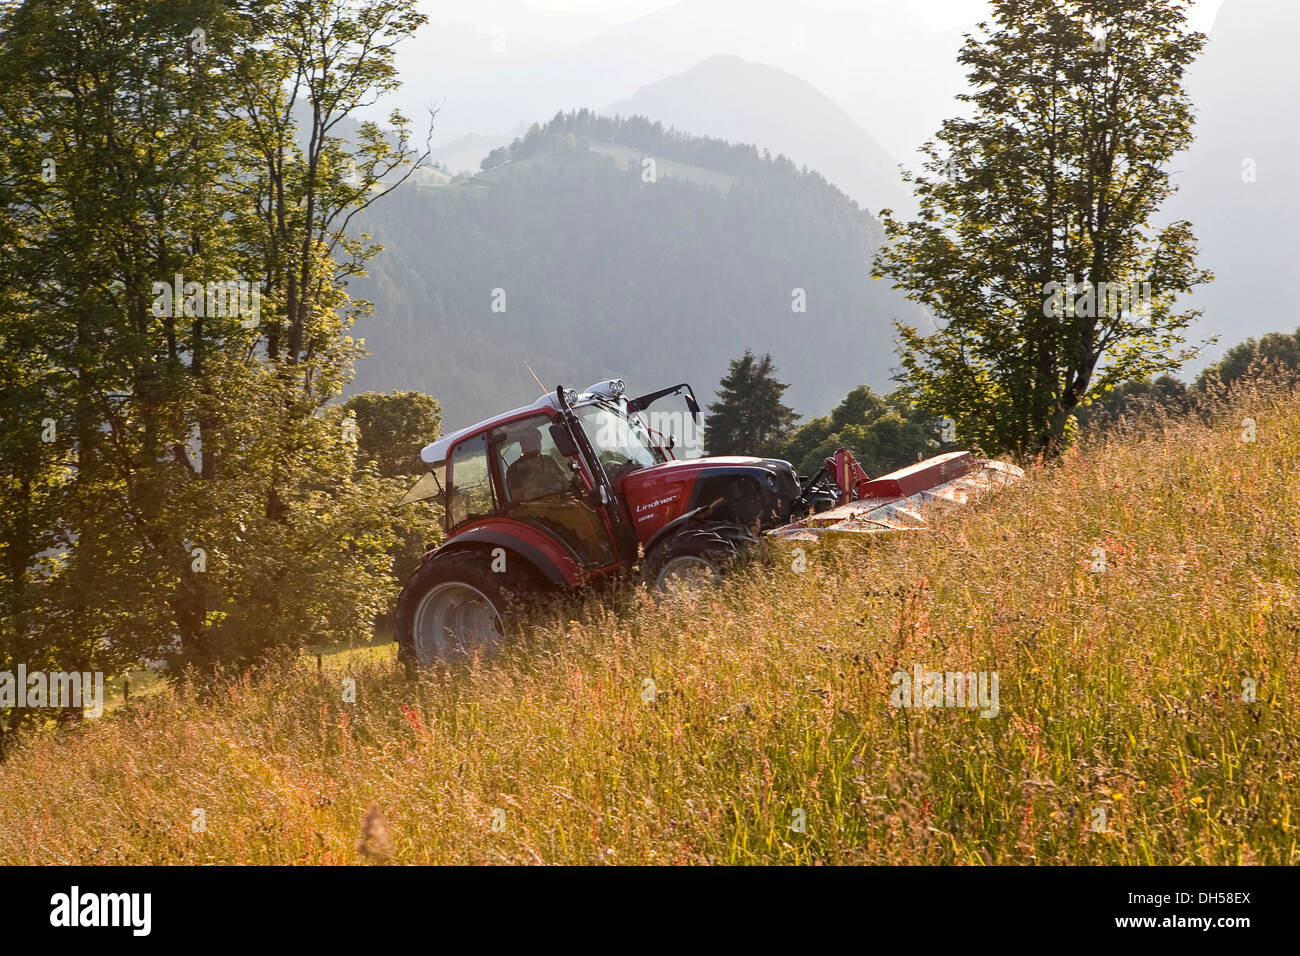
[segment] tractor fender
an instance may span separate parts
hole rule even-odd
[[[521,535],[489,527],[476,527],[461,533],[435,551],[429,560],[436,560],[438,556],[456,551],[498,546],[527,562],[550,583],[562,587],[573,587],[578,581],[578,567],[570,560],[558,560]]]
[[[680,530],[685,526],[692,523],[704,521],[721,501],[717,500],[691,510],[670,521],[657,530],[645,544],[643,550],[647,555],[656,544]]]

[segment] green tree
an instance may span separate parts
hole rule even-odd
[[[870,424],[889,410],[889,404],[885,399],[878,395],[868,385],[861,385],[851,391],[832,412],[830,419],[833,428],[841,429],[854,425]]]
[[[358,457],[361,462],[374,461],[381,476],[387,478],[419,475],[428,469],[420,457],[421,449],[440,435],[441,415],[438,401],[419,391],[395,391],[390,394],[367,392],[353,396],[343,403],[343,409],[354,417],[357,427]]]
[[[430,396],[416,391],[395,391],[390,394],[367,392],[350,397],[341,407],[356,423],[359,468],[373,463],[386,487],[386,501],[390,504],[400,499],[414,477],[428,471],[428,466],[420,457],[420,450],[441,433],[441,414],[438,402]],[[390,519],[396,539],[390,550],[392,573],[396,581],[404,581],[418,566],[427,545],[442,538],[442,506],[426,501],[406,505],[392,511]],[[385,622],[395,609],[397,593],[394,589],[386,609]]]
[[[0,267],[0,369],[7,406],[0,435],[4,487],[1,662],[114,672],[180,643],[184,659],[203,665],[253,662],[310,641],[361,637],[392,591],[389,554],[394,536],[387,492],[376,470],[357,467],[341,409],[328,404],[340,394],[361,347],[346,331],[365,304],[350,300],[344,286],[378,248],[348,230],[350,217],[376,200],[417,163],[394,116],[397,139],[363,123],[348,142],[337,131],[354,109],[396,85],[391,46],[422,22],[411,2],[301,0],[268,8],[209,0],[174,6],[143,0],[59,0],[0,11],[0,130],[0,236],[10,247]],[[248,287],[234,305],[210,283],[242,282]]]
[[[1228,385],[1256,371],[1271,367],[1284,376],[1293,377],[1300,376],[1300,328],[1294,333],[1268,333],[1258,339],[1250,338],[1228,349],[1219,362],[1207,368],[1197,377],[1194,387],[1203,391],[1210,382],[1216,380]]]
[[[851,391],[829,416],[813,419],[796,429],[779,456],[793,462],[801,475],[812,475],[838,448],[847,448],[870,475],[880,475],[916,461],[917,457],[936,453],[941,449],[937,439],[940,433],[931,419],[897,393],[883,397],[876,395],[869,386],[863,385]]]
[[[487,171],[503,164],[509,161],[510,157],[509,149],[503,146],[495,148],[485,157],[480,161],[480,171]]]
[[[1174,413],[1185,412],[1190,406],[1187,387],[1182,381],[1173,376],[1167,374],[1151,379],[1132,380],[1121,384],[1078,410],[1077,417],[1080,424],[1086,426],[1097,425],[1106,426],[1114,423],[1124,416],[1130,416],[1151,408],[1161,408]]]
[[[241,273],[258,277],[264,305],[255,322],[254,348],[234,370],[236,379],[210,391],[217,403],[229,401],[240,376],[247,380],[238,423],[226,419],[227,440],[212,443],[224,462],[229,508],[240,516],[238,535],[226,535],[225,577],[188,575],[183,584],[193,596],[189,627],[181,629],[185,659],[200,663],[256,661],[310,642],[363,638],[391,592],[391,553],[396,537],[388,490],[376,473],[354,467],[355,446],[341,408],[328,406],[342,391],[363,348],[348,332],[356,317],[369,312],[369,303],[349,297],[345,286],[380,249],[367,235],[349,230],[354,217],[402,183],[427,158],[409,147],[410,123],[397,111],[387,118],[391,134],[372,122],[356,124],[352,114],[398,87],[393,48],[425,21],[412,0],[296,0],[254,10],[250,35],[235,50],[224,109],[231,131],[227,146],[239,158],[241,174],[225,187],[237,197],[230,215]]]
[[[801,476],[807,477],[816,472],[821,466],[823,459],[837,448],[831,448],[829,452],[823,453],[824,448],[837,434],[829,416],[820,416],[808,420],[793,430],[788,441],[776,456],[792,463]]]
[[[192,311],[159,315],[152,309],[152,282],[182,271],[216,281],[233,277],[229,223],[210,209],[222,196],[214,184],[234,176],[235,162],[223,148],[222,70],[243,27],[225,3],[196,2],[183,9],[136,0],[106,4],[67,0],[26,4],[0,11],[0,69],[7,79],[0,97],[0,231],[9,239],[0,276],[0,337],[20,355],[3,368],[3,392],[19,401],[4,414],[3,478],[18,494],[4,503],[6,569],[0,658],[37,668],[116,671],[167,646],[179,622],[181,568],[191,564],[186,541],[200,537],[201,522],[177,520],[186,502],[181,475],[196,418],[197,371],[220,365],[210,344],[240,326],[238,316],[199,318]],[[197,29],[223,37],[209,48],[191,33]]]
[[[933,414],[951,416],[961,440],[994,451],[1055,454],[1063,450],[1075,408],[1116,383],[1173,369],[1189,356],[1182,334],[1197,313],[1173,311],[1174,298],[1211,276],[1195,267],[1191,225],[1182,220],[1157,229],[1151,220],[1172,191],[1167,162],[1191,142],[1192,114],[1182,75],[1205,41],[1186,27],[1184,8],[1158,0],[992,0],[994,27],[981,23],[982,36],[968,38],[959,56],[974,90],[960,98],[972,108],[969,117],[947,120],[925,150],[930,176],[912,176],[920,217],[906,224],[883,212],[889,242],[876,254],[876,270],[935,313],[942,324],[929,334],[899,323],[906,388],[916,402]]]
[[[770,354],[757,359],[748,348],[741,358],[730,362],[728,374],[721,380],[717,402],[708,405],[709,416],[705,432],[706,453],[710,455],[748,455],[767,456],[776,452],[789,436],[798,416],[780,400],[788,385],[778,382]]]

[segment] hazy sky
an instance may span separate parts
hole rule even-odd
[[[629,20],[679,1],[675,0],[531,0],[529,5],[569,15],[572,19],[567,28],[556,26],[557,35],[561,30],[569,35],[556,38],[571,39],[585,38],[614,23]],[[986,0],[913,0],[913,11],[920,20],[935,28],[961,27],[977,22],[987,8]],[[1200,0],[1192,10],[1191,21],[1198,29],[1207,30],[1223,0]],[[508,0],[476,0],[473,6],[485,12],[496,11],[503,21],[500,26],[511,29],[509,9],[517,4]],[[439,19],[436,8],[443,5],[426,2],[424,6],[434,20]],[[880,0],[837,0],[846,5],[858,6]],[[798,7],[798,0],[791,0],[792,9]]]
[[[418,116],[428,103],[444,104],[436,143],[451,143],[469,134],[503,135],[559,108],[602,107],[719,54],[735,55],[793,73],[825,93],[898,158],[905,161],[947,111],[918,112],[934,89],[959,89],[964,79],[954,73],[957,36],[989,17],[989,0],[470,0],[418,0],[432,24],[398,54],[405,87],[393,103]],[[880,97],[861,61],[867,57],[879,76],[906,77],[917,108],[912,110],[891,94]],[[791,38],[804,23],[823,38],[823,51],[836,48],[838,56],[801,59],[791,54]],[[1192,25],[1207,31],[1224,0],[1204,0],[1191,6]],[[647,23],[645,35],[619,27],[671,7],[680,10],[669,21]],[[868,30],[858,51],[846,53],[840,22],[849,30]],[[900,37],[913,44],[913,53],[880,41],[896,24]],[[929,59],[931,68],[923,77],[913,70],[916,49]],[[601,48],[599,38],[612,33],[609,51]],[[489,38],[499,38],[500,46],[487,55]],[[948,47],[925,47],[928,37]],[[681,43],[673,43],[674,30],[681,30]],[[571,47],[576,55],[571,61],[564,58]],[[945,60],[938,51],[952,48]],[[460,27],[448,33],[439,27]]]

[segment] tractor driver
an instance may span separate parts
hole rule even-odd
[[[580,497],[575,482],[553,455],[541,453],[542,435],[540,428],[525,425],[512,428],[512,437],[517,436],[522,454],[505,468],[505,483],[511,517],[543,527],[566,543],[586,566],[603,568],[615,559],[603,520],[595,508]]]
[[[524,431],[519,439],[522,455],[509,465],[506,474],[506,483],[509,496],[513,501],[527,501],[570,490],[570,482],[563,470],[553,457],[541,453],[541,435],[538,429],[532,428]]]

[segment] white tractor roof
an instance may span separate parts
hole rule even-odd
[[[560,409],[553,391],[542,395],[533,403],[494,416],[440,438],[424,447],[421,452],[423,462],[434,464],[444,461],[451,445],[464,436],[477,433],[497,421],[531,411],[546,412],[555,412]],[[621,379],[612,379],[596,383],[578,395],[572,405],[581,405],[596,401],[616,401],[625,389]]]
[[[508,412],[498,414],[477,423],[444,436],[425,446],[421,451],[421,457],[424,462],[432,464],[445,460],[450,446],[464,436],[479,432],[496,421],[530,411],[547,412],[559,411],[553,392],[541,396],[531,404],[519,407]]]

